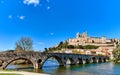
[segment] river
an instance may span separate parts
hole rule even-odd
[[[41,73],[45,73],[53,75],[120,75],[120,66],[119,64],[115,64],[111,62],[103,63],[95,63],[91,64],[79,65],[75,65],[69,66],[71,65],[66,65],[66,67],[59,67],[59,65],[57,61],[55,60],[47,60],[44,65],[43,68],[44,69],[34,70],[32,66],[33,65],[10,65],[6,68],[8,69],[21,70],[25,71],[29,71]]]

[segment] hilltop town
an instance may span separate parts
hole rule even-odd
[[[81,54],[96,55],[103,55],[108,56],[112,58],[113,57],[112,52],[120,42],[120,40],[118,39],[108,39],[104,36],[100,37],[91,37],[87,36],[87,32],[83,32],[81,35],[78,31],[78,33],[76,33],[76,38],[70,38],[67,40],[63,42],[60,42],[57,46],[46,49],[46,51],[50,52],[59,53],[72,53]]]

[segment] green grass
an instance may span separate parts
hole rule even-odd
[[[13,72],[13,70],[0,70],[0,71],[7,72]]]
[[[23,74],[19,74],[9,73],[0,73],[0,75],[21,75]]]

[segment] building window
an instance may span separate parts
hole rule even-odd
[[[92,39],[92,43],[95,43],[94,39],[93,41]]]

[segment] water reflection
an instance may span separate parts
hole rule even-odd
[[[13,65],[11,64],[7,66],[7,69],[18,70],[30,69],[34,69],[33,68],[32,64],[25,65],[21,64],[23,65]]]
[[[120,72],[120,65],[111,63],[98,63],[97,65],[97,63],[82,65],[72,65],[72,66],[67,64],[66,66],[59,67],[59,65],[57,61],[52,59],[53,60],[49,59],[51,60],[47,60],[43,66],[43,69],[37,69],[39,70],[33,69],[32,65],[25,65],[27,66],[23,65],[18,65],[20,66],[16,65],[10,65],[6,68],[11,69],[9,68],[14,69],[14,68],[16,69],[17,67],[17,70],[22,70],[35,72],[42,73],[47,73],[53,75],[120,75],[119,70]]]

